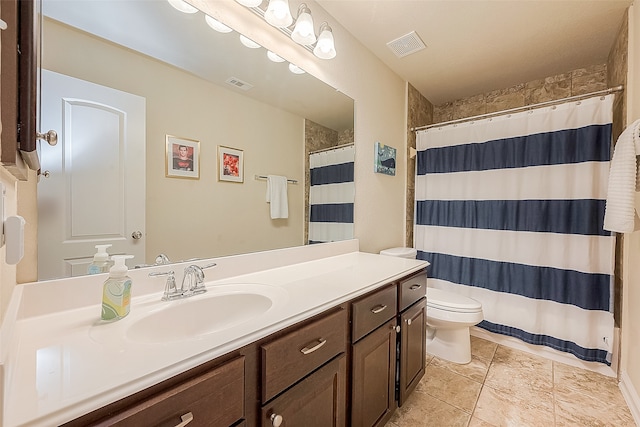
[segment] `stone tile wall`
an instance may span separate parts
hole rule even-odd
[[[622,25],[608,57],[607,68],[607,83],[609,87],[614,87],[620,85],[626,87],[627,81],[628,57],[628,10],[624,17]],[[614,277],[614,319],[617,326],[621,326],[622,294],[623,284],[622,280],[623,270],[623,240],[624,234],[616,232],[615,264]],[[614,119],[612,133],[615,142],[619,136],[627,125],[626,120],[627,96],[625,91],[620,96],[616,96],[614,103],[613,112]]]
[[[410,84],[408,84],[407,141],[407,149],[416,148],[416,134],[410,128],[418,127],[433,123],[433,113],[434,107],[421,93]],[[413,243],[414,209],[415,187],[415,158],[411,158],[407,152],[407,178],[406,195],[405,246],[412,247]]]
[[[592,66],[509,87],[450,102],[434,107],[434,123],[444,122],[521,107],[538,103],[556,100],[571,96],[580,95],[607,88],[607,63]]]
[[[353,143],[353,129],[343,131],[339,132],[321,125],[305,118],[305,211],[304,209],[305,218],[309,218],[309,200],[310,178],[309,154],[315,151],[349,143]],[[305,245],[308,240],[308,229],[309,225],[307,219],[304,222],[304,239]]]

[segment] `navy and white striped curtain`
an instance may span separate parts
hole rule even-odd
[[[310,207],[309,230],[309,243],[329,242],[349,239],[353,238],[354,199],[355,195],[354,176],[354,145],[348,146],[310,154],[310,188],[309,199]]]
[[[482,303],[485,320],[478,325],[489,331],[515,337],[532,344],[542,345],[573,354],[581,359],[609,364],[613,339],[613,296],[614,236],[603,230],[603,223],[611,147],[612,111],[613,94],[519,113],[420,131],[417,135],[417,149],[415,243],[419,258],[430,262],[428,285],[469,296]]]

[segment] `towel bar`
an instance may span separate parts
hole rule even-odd
[[[267,176],[259,175],[255,175],[255,178],[256,180],[261,179],[267,179]],[[299,182],[297,180],[293,179],[287,179],[288,184],[289,183],[296,184]]]

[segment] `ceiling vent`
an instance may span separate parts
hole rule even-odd
[[[226,83],[235,87],[246,91],[250,89],[254,86],[250,84],[239,79],[234,77],[231,77],[224,81],[226,82]]]
[[[426,46],[414,30],[412,32],[403,36],[392,41],[387,43],[387,45],[397,57],[401,58],[426,48]]]

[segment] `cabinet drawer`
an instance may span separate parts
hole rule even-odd
[[[244,418],[244,357],[240,357],[224,364],[204,374],[163,392],[103,421],[98,424],[107,426],[178,425],[192,416],[193,425],[227,427]]]
[[[395,286],[390,286],[366,297],[352,304],[353,315],[353,322],[352,341],[355,342],[376,328],[395,316],[397,312],[397,292]]]
[[[399,296],[400,306],[399,311],[403,311],[417,301],[426,296],[427,277],[425,272],[423,272],[401,281],[399,285]]]
[[[335,356],[346,350],[348,321],[346,310],[341,309],[300,328],[282,337],[261,346],[262,360],[262,402],[266,402]]]

